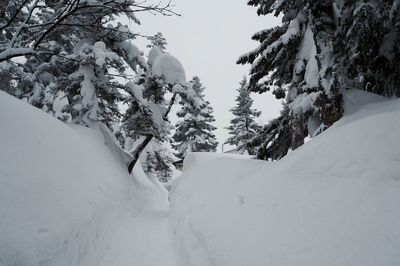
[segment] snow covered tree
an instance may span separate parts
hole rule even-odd
[[[173,172],[172,168],[174,167],[172,164],[174,156],[173,155],[168,148],[167,143],[163,143],[159,142],[153,140],[151,145],[148,145],[146,148],[144,161],[142,162],[143,168],[146,173],[150,173],[155,175],[162,183],[167,183],[171,179]]]
[[[217,128],[211,124],[215,121],[213,114],[213,110],[209,102],[204,100],[205,95],[203,93],[205,89],[202,85],[198,77],[194,77],[190,82],[194,93],[189,99],[185,98],[181,99],[180,103],[182,107],[180,111],[178,111],[177,116],[182,119],[176,124],[175,133],[172,138],[173,140],[173,146],[178,152],[177,157],[182,158],[182,159],[186,156],[187,152],[215,152],[218,145],[218,142],[212,132]]]
[[[63,102],[62,111],[57,114],[59,118],[88,126],[92,125],[99,121],[104,122],[109,125],[118,121],[120,116],[117,104],[124,99],[123,95],[124,86],[116,77],[127,77],[127,66],[135,72],[137,65],[145,67],[145,63],[138,48],[132,42],[137,36],[125,26],[116,20],[122,16],[135,23],[140,23],[135,14],[142,11],[158,13],[165,15],[175,14],[170,8],[169,3],[164,6],[160,3],[155,5],[139,4],[132,0],[58,1],[49,0],[43,1],[29,0],[27,1],[10,1],[6,6],[6,17],[0,21],[0,26],[5,34],[0,37],[0,62],[3,61],[0,75],[10,77],[16,81],[3,89],[19,98],[23,98],[32,104],[50,113],[57,113],[53,108],[53,102],[58,96],[68,100]],[[28,61],[22,64],[7,60],[19,55],[25,55]]]
[[[304,143],[304,138],[308,135],[314,135],[319,129],[328,127],[340,118],[343,112],[342,99],[334,69],[334,54],[333,45],[336,29],[334,9],[332,5],[334,1],[327,0],[321,1],[286,1],[250,0],[248,4],[258,7],[258,15],[264,15],[272,13],[276,15],[283,14],[282,25],[256,33],[252,38],[262,43],[255,50],[241,57],[237,62],[243,64],[248,63],[252,64],[250,73],[249,90],[261,93],[271,90],[277,99],[286,98],[285,109],[279,120],[284,127],[276,131],[267,131],[269,135],[264,135],[264,141],[262,145],[268,152],[258,151],[258,157],[265,159],[278,159],[285,155],[289,149],[295,149]],[[275,149],[280,145],[274,145],[282,142],[290,143],[283,148]]]
[[[139,49],[131,43],[136,38],[135,34],[129,31],[127,26],[115,21],[120,17],[125,17],[134,22],[139,23],[135,16],[136,12],[145,11],[153,11],[165,14],[172,14],[168,4],[164,8],[159,5],[153,6],[138,5],[133,1],[128,0],[118,1],[105,1],[101,0],[93,1],[29,1],[9,3],[6,10],[9,10],[9,20],[3,23],[4,31],[11,31],[14,37],[5,37],[0,40],[0,61],[17,56],[19,50],[28,51],[25,55],[35,54],[27,57],[26,63],[16,63],[9,60],[2,63],[8,65],[3,72],[0,67],[1,76],[11,76],[16,81],[4,89],[15,96],[26,100],[37,107],[55,115],[59,118],[90,127],[100,120],[109,126],[118,121],[121,115],[118,109],[118,103],[124,100],[123,94],[124,86],[114,77],[119,76],[126,76],[127,67],[136,72],[136,65],[144,65]],[[61,111],[56,112],[53,107],[54,100],[60,97],[64,99]]]
[[[190,103],[194,94],[192,88],[187,85],[185,72],[180,62],[173,56],[165,53],[158,48],[158,46],[154,46],[150,51],[147,66],[144,70],[143,74],[138,78],[136,82],[130,82],[128,91],[131,95],[132,100],[126,114],[123,119],[123,125],[126,135],[134,139],[139,139],[140,143],[133,152],[133,157],[129,164],[128,170],[131,172],[139,157],[149,143],[153,140],[162,142],[168,140],[168,135],[172,126],[167,118],[178,95],[183,99],[187,99]]]
[[[140,153],[153,138],[162,141],[166,139],[170,126],[167,116],[178,94],[184,95],[186,83],[183,68],[173,56],[164,54],[166,42],[160,33],[151,40],[154,46],[153,53],[148,63],[144,60],[143,54],[133,43],[137,35],[129,30],[128,26],[119,22],[121,17],[139,25],[139,21],[135,16],[137,12],[150,12],[165,15],[177,15],[170,8],[170,2],[164,5],[160,3],[156,4],[138,3],[132,0],[97,0],[89,1],[19,0],[2,2],[1,9],[0,27],[3,33],[0,37],[0,75],[7,83],[2,89],[64,120],[87,126],[103,128],[101,122],[113,131],[121,116],[118,104],[124,102],[130,105],[124,120],[125,133],[117,129],[119,137],[129,136],[133,130],[136,136],[144,137],[144,141],[138,147],[130,161],[130,172]],[[146,73],[140,81],[123,84],[122,80],[126,80],[131,72]],[[25,56],[26,62],[20,63],[11,59],[18,56]],[[167,92],[173,95],[170,100],[164,97]]]
[[[259,159],[266,159],[276,160],[281,158],[286,155],[289,149],[291,149],[293,141],[292,138],[297,136],[292,136],[293,125],[291,125],[292,122],[289,114],[289,108],[285,105],[279,117],[271,121],[264,127],[261,130],[248,144],[248,147],[253,147],[257,148],[257,155]]]
[[[252,63],[249,87],[252,91],[262,93],[272,89],[277,99],[285,98],[284,109],[279,117],[266,126],[254,145],[261,145],[257,156],[264,159],[278,159],[285,155],[289,149],[295,149],[304,143],[304,139],[307,135],[314,136],[330,126],[342,116],[343,112],[342,92],[348,88],[357,88],[377,93],[386,96],[399,96],[400,77],[399,73],[400,51],[399,47],[400,5],[398,0],[378,2],[371,0],[348,0],[298,1],[251,0],[247,3],[258,8],[257,15],[275,14],[283,14],[282,25],[256,33],[252,38],[260,42],[259,47],[239,59],[238,63]]]
[[[158,32],[158,33],[153,36],[152,36],[148,38],[151,42],[151,44],[147,46],[150,48],[157,46],[160,50],[164,52],[166,49],[166,45],[168,44],[165,38],[161,32]]]
[[[112,22],[117,17],[124,17],[136,23],[140,22],[134,15],[139,12],[149,12],[156,13],[168,16],[177,14],[171,8],[170,2],[164,5],[161,2],[157,4],[149,4],[139,3],[133,0],[95,0],[87,1],[73,0],[69,1],[47,0],[15,0],[11,1],[1,1],[1,5],[0,28],[4,34],[0,37],[0,62],[19,56],[34,55],[41,54],[42,51],[46,52],[46,42],[52,34],[54,38],[63,36],[63,30],[75,28],[77,36],[83,35],[87,38],[91,38],[93,35],[106,30],[110,33],[118,31],[118,27],[112,26]],[[107,34],[102,36],[106,38]]]
[[[123,126],[128,136],[134,139],[140,136],[150,136],[155,138],[160,141],[164,141],[168,139],[169,131],[172,127],[168,121],[167,116],[176,98],[177,93],[176,89],[186,85],[186,79],[184,69],[178,60],[174,57],[168,54],[164,54],[156,45],[150,51],[146,66],[135,82],[129,82],[127,85],[127,92],[131,95],[128,101],[129,107],[123,119]],[[173,94],[169,99],[165,98],[167,94]]]
[[[255,150],[247,146],[248,142],[255,137],[256,134],[262,127],[255,122],[255,118],[260,116],[261,112],[256,110],[257,109],[252,109],[253,100],[251,99],[250,92],[247,85],[247,79],[245,76],[240,83],[240,86],[237,91],[239,93],[235,100],[236,102],[236,106],[230,110],[235,117],[230,121],[231,125],[227,128],[230,136],[225,143],[236,146],[237,152],[242,154],[246,152],[251,155],[255,154]]]
[[[358,88],[385,96],[392,97],[400,97],[400,3],[398,0],[390,1],[352,1],[348,0],[337,6],[340,15],[339,18],[341,24],[340,38],[337,38],[336,45],[338,47],[338,53],[341,75],[343,76],[342,85],[349,88]]]

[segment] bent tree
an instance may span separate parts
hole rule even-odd
[[[1,1],[0,20],[0,76],[5,83],[1,89],[53,115],[63,121],[96,128],[104,124],[114,135],[118,129],[121,118],[125,118],[125,123],[138,117],[148,122],[148,131],[142,131],[141,125],[132,123],[135,133],[146,137],[129,160],[129,170],[133,167],[144,148],[152,138],[163,139],[167,134],[169,125],[167,117],[178,93],[185,98],[186,84],[183,68],[175,58],[162,52],[153,54],[151,59],[147,63],[142,52],[134,43],[136,38],[145,37],[130,31],[128,22],[139,24],[136,13],[149,12],[167,16],[178,15],[171,8],[171,3],[149,4],[132,0],[16,0],[14,1]],[[129,80],[133,79],[132,73],[145,73],[139,84]],[[125,102],[131,106],[127,113],[122,112],[119,105]],[[173,94],[169,102],[163,98],[166,92]],[[153,43],[157,43],[161,36],[149,39]],[[22,55],[24,60],[11,60]]]

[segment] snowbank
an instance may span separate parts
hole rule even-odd
[[[347,113],[344,118],[329,129],[280,161],[272,163],[236,158],[227,158],[223,155],[193,154],[187,158],[182,175],[173,186],[171,196],[171,222],[180,265],[230,265],[329,266],[351,265],[355,266],[400,265],[400,141],[400,100],[384,100],[350,90],[346,98]]]
[[[108,241],[124,215],[139,212],[153,200],[164,196],[153,182],[149,181],[139,169],[135,169],[134,177],[128,176],[126,168],[104,143],[104,138],[100,132],[80,127],[71,127],[60,122],[47,114],[4,93],[0,92],[0,227],[0,265],[98,265],[102,258],[104,251],[108,249]]]

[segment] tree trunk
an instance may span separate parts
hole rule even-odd
[[[136,148],[132,157],[128,165],[128,170],[129,174],[131,174],[135,165],[137,162],[141,154],[153,138],[155,136],[151,135],[147,135],[143,142]],[[169,114],[176,99],[177,95],[177,93],[174,93],[170,101],[169,106],[164,115],[163,117],[165,121],[166,120]]]
[[[136,164],[138,160],[140,155],[153,138],[153,136],[152,135],[148,135],[142,143],[138,146],[134,152],[134,153],[131,160],[128,165],[128,170],[129,174],[131,174],[135,165]]]

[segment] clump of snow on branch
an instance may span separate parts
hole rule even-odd
[[[152,67],[152,72],[154,76],[161,77],[166,83],[173,84],[179,84],[184,85],[186,82],[186,78],[185,71],[181,63],[174,56],[167,54],[164,54],[157,56]]]

